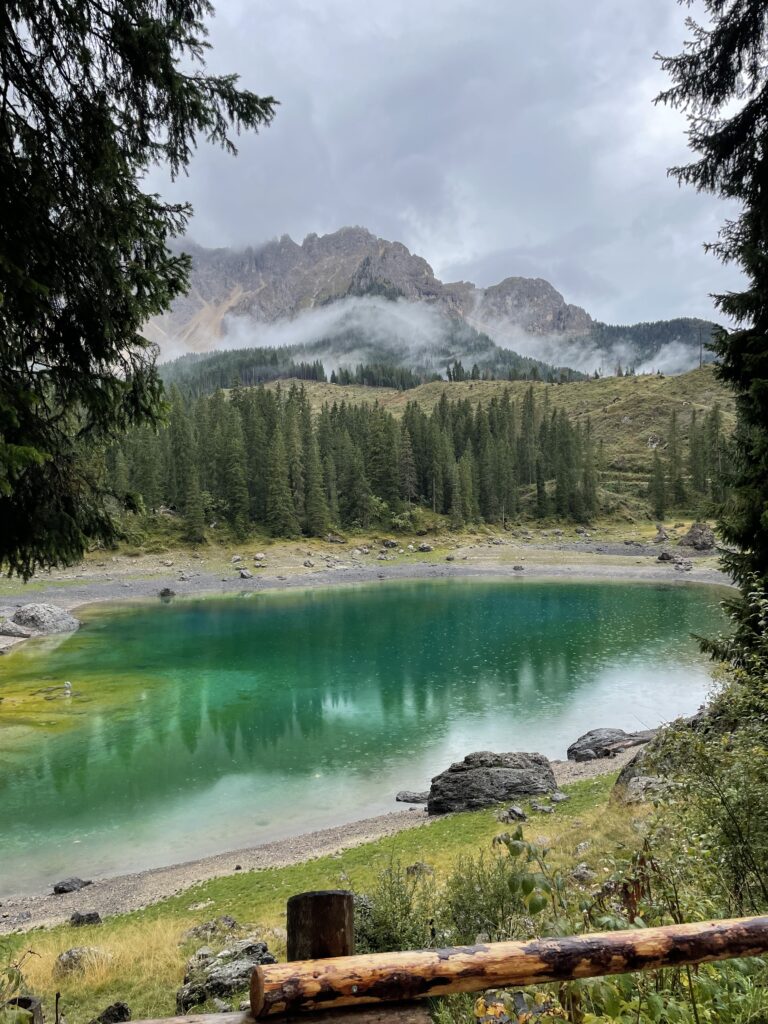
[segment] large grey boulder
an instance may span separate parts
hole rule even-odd
[[[618,753],[629,748],[647,743],[656,735],[657,730],[650,730],[634,733],[628,733],[621,729],[611,729],[605,728],[592,730],[581,736],[567,748],[567,756],[568,760],[579,762],[614,756]]]
[[[79,628],[81,621],[55,605],[41,603],[39,604],[27,604],[18,609],[11,620],[18,625],[44,634],[73,632]]]
[[[249,988],[252,972],[257,965],[276,963],[276,959],[269,951],[266,943],[250,937],[232,943],[216,955],[209,948],[200,949],[188,962],[183,984],[177,992],[176,1000],[178,1012],[182,1013],[213,998],[226,998]]]
[[[435,814],[484,808],[524,795],[538,795],[553,792],[557,789],[555,778],[548,759],[539,753],[498,753],[482,751],[468,754],[462,762],[455,763],[447,770],[433,778],[428,801],[428,814]]]
[[[711,527],[705,523],[697,522],[692,524],[688,532],[683,536],[679,542],[679,546],[690,547],[700,551],[707,550],[712,550],[715,546],[715,536]]]

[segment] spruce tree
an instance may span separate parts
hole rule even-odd
[[[294,510],[299,521],[303,521],[305,509],[305,460],[300,421],[299,399],[297,390],[293,387],[285,406],[285,411],[283,429],[287,466]]]
[[[403,425],[401,432],[398,452],[400,496],[410,505],[416,497],[418,484],[416,466],[411,439],[407,426]]]
[[[323,537],[327,532],[329,525],[329,513],[325,493],[323,470],[320,458],[319,449],[316,437],[312,435],[308,438],[306,453],[306,489],[304,519],[304,528],[306,533],[311,536]]]
[[[191,211],[187,204],[168,202],[145,188],[147,167],[163,164],[174,178],[186,169],[201,138],[234,152],[233,135],[271,122],[275,102],[238,89],[236,75],[206,73],[206,17],[213,12],[207,0],[179,3],[166,0],[82,0],[60,3],[37,0],[14,0],[0,8],[0,184],[0,504],[0,565],[27,578],[36,568],[78,559],[90,538],[111,539],[116,529],[101,499],[101,483],[94,458],[83,457],[83,444],[108,444],[133,424],[158,421],[162,414],[162,389],[155,366],[155,352],[144,334],[147,322],[187,290],[190,258],[170,250],[167,241],[182,234]]]
[[[718,309],[737,325],[736,330],[719,329],[714,333],[712,346],[717,356],[716,373],[735,393],[737,420],[729,499],[718,507],[718,525],[721,536],[730,547],[722,556],[724,566],[741,589],[744,600],[737,612],[740,625],[735,649],[752,645],[763,628],[749,612],[748,596],[756,591],[768,594],[768,258],[768,58],[768,11],[764,0],[702,0],[708,24],[688,23],[693,38],[679,55],[662,58],[662,66],[671,76],[672,86],[658,99],[686,113],[689,123],[688,140],[698,159],[686,166],[672,169],[679,181],[738,203],[741,211],[722,228],[717,242],[708,247],[723,261],[735,264],[746,277],[746,288],[716,296]]]
[[[273,536],[280,537],[294,537],[299,535],[299,523],[293,503],[284,437],[281,424],[278,423],[275,428],[270,447],[268,463],[266,504],[265,515],[266,524]]]
[[[689,434],[689,473],[692,487],[698,494],[704,494],[707,489],[707,481],[705,439],[705,428],[700,426],[695,408],[692,412]]]
[[[474,522],[478,515],[471,449],[467,448],[459,461],[459,484],[462,506],[462,517],[464,524]]]
[[[339,508],[337,478],[336,466],[332,455],[329,453],[323,461],[323,473],[327,507],[330,521],[335,524],[339,519]]]
[[[461,475],[458,463],[454,463],[451,473],[451,477],[450,481],[451,489],[450,524],[453,529],[459,529],[465,525],[464,512],[464,503],[461,488]]]
[[[246,460],[240,416],[236,408],[232,408],[228,417],[229,424],[228,437],[228,450],[226,462],[226,489],[225,494],[227,503],[229,520],[238,536],[245,536],[249,521],[250,501],[246,478],[245,466]]]
[[[205,538],[205,527],[203,503],[196,468],[193,468],[189,474],[187,482],[187,491],[184,504],[184,538],[188,541],[195,544],[203,542]]]
[[[538,457],[536,461],[536,467],[535,471],[536,481],[536,514],[538,518],[545,518],[549,510],[549,502],[547,494],[545,476],[543,466],[542,458]]]

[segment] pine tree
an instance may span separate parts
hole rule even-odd
[[[467,448],[459,461],[459,484],[462,506],[462,517],[464,524],[474,522],[478,516],[478,512],[471,451]]]
[[[187,491],[184,504],[184,538],[191,543],[202,543],[205,539],[205,527],[203,503],[196,470],[194,467],[189,474],[187,484]]]
[[[327,533],[329,525],[329,513],[325,493],[323,470],[321,463],[318,444],[315,436],[309,436],[306,452],[306,490],[304,528],[307,535],[322,537]]]
[[[692,488],[700,494],[704,494],[707,489],[706,454],[705,447],[705,428],[699,427],[697,414],[695,408],[692,412],[689,434],[689,472]]]
[[[461,488],[461,475],[458,463],[454,463],[451,473],[451,492],[450,521],[452,529],[459,529],[465,525],[464,512],[464,503]]]
[[[281,424],[277,424],[271,442],[268,463],[266,507],[265,514],[266,524],[274,537],[294,537],[299,535],[299,523],[293,503],[284,437]]]
[[[549,507],[549,502],[547,494],[545,477],[542,460],[540,456],[536,461],[536,514],[538,518],[544,518],[548,515]]]
[[[146,169],[161,164],[175,177],[186,170],[200,138],[236,153],[233,139],[238,131],[270,124],[275,102],[238,89],[235,74],[206,72],[208,2],[172,3],[167,0],[81,1],[66,3],[27,0],[2,5],[0,43],[0,178],[0,291],[3,296],[0,368],[0,565],[27,578],[37,567],[69,562],[81,556],[90,539],[113,540],[117,528],[101,498],[102,482],[93,452],[83,459],[82,441],[105,446],[135,423],[158,424],[164,409],[154,350],[145,337],[146,323],[187,291],[190,257],[168,249],[168,241],[183,234],[191,209],[146,190]]]
[[[361,528],[366,527],[370,519],[372,491],[365,470],[363,457],[359,448],[355,445],[346,429],[342,429],[339,439],[337,469],[339,516],[341,522],[344,526]]]
[[[683,471],[683,461],[678,431],[676,410],[671,411],[667,450],[668,497],[673,507],[681,507],[686,503],[687,495]]]
[[[705,27],[688,20],[693,36],[681,54],[661,60],[673,83],[659,99],[687,114],[689,144],[698,157],[691,165],[672,169],[679,180],[741,204],[739,216],[727,221],[712,249],[722,261],[735,263],[746,278],[746,288],[715,297],[720,310],[738,329],[715,331],[712,345],[718,357],[716,373],[735,393],[737,417],[729,499],[719,505],[718,530],[730,549],[722,555],[723,565],[741,589],[743,601],[736,611],[740,624],[733,652],[760,643],[761,627],[750,610],[749,594],[768,594],[768,258],[768,156],[766,152],[766,97],[768,86],[768,27],[764,0],[727,3],[722,0],[704,0]]]
[[[225,493],[228,510],[228,518],[238,536],[242,536],[246,533],[249,520],[250,502],[245,473],[245,453],[242,430],[239,412],[234,408],[230,408],[228,418]]]
[[[124,500],[129,488],[129,478],[127,461],[121,447],[115,447],[110,453],[109,476],[111,489],[119,500]]]
[[[142,495],[146,507],[151,513],[157,509],[161,501],[160,486],[160,438],[148,425],[138,429],[135,433],[132,448],[128,451],[132,456],[131,463],[130,480],[131,486]]]
[[[336,524],[339,520],[339,507],[336,465],[330,452],[323,461],[323,473],[327,507],[330,521]]]
[[[285,405],[285,413],[283,430],[288,472],[294,510],[299,521],[303,521],[305,505],[305,470],[298,393],[294,386]]]
[[[411,439],[407,426],[403,425],[401,432],[398,454],[399,460],[399,474],[400,496],[410,505],[416,497],[418,484],[416,466]]]

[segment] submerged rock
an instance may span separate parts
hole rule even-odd
[[[63,633],[76,631],[80,625],[80,621],[63,609],[51,604],[40,603],[38,604],[27,604],[18,609],[14,615],[12,621],[19,626],[43,633]]]
[[[482,751],[467,755],[462,762],[454,763],[449,769],[433,778],[428,801],[428,813],[434,814],[488,807],[520,795],[542,795],[557,790],[555,778],[548,759],[539,753],[498,753]]]
[[[656,735],[657,730],[650,730],[634,733],[627,733],[621,729],[595,729],[584,734],[568,747],[567,754],[568,760],[580,762],[614,756],[618,753],[631,747],[647,743]]]

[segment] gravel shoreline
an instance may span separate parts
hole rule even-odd
[[[19,606],[29,603],[51,603],[70,611],[94,604],[158,598],[160,591],[166,588],[173,591],[177,598],[250,594],[274,590],[292,590],[372,583],[391,580],[474,579],[514,579],[521,582],[549,578],[602,581],[664,583],[675,585],[697,584],[731,586],[729,578],[716,568],[695,565],[687,572],[676,572],[670,563],[659,563],[650,557],[657,555],[658,549],[613,545],[598,552],[586,545],[563,545],[556,548],[520,546],[520,562],[526,562],[521,570],[487,556],[474,556],[472,560],[441,563],[414,560],[406,563],[366,562],[351,558],[333,566],[294,570],[289,575],[264,573],[249,579],[221,578],[221,574],[193,570],[188,579],[180,579],[180,569],[154,573],[148,577],[119,572],[89,575],[82,583],[52,585],[42,578],[33,579],[26,594],[0,598],[0,617],[11,617]],[[0,635],[0,655],[25,640]],[[536,561],[537,552],[562,553],[563,561]],[[588,562],[569,562],[567,556],[574,551],[591,556]],[[606,556],[626,558],[627,565],[606,561]]]
[[[18,932],[65,923],[75,911],[97,911],[102,917],[134,911],[181,893],[202,881],[234,874],[236,870],[248,871],[287,866],[330,855],[412,828],[427,827],[443,816],[428,817],[422,808],[411,807],[386,814],[201,859],[109,878],[98,879],[81,891],[62,895],[39,894],[8,897],[0,901],[0,934]],[[561,761],[551,761],[558,786],[617,771],[637,753],[637,748],[631,748],[612,758],[580,763]]]

